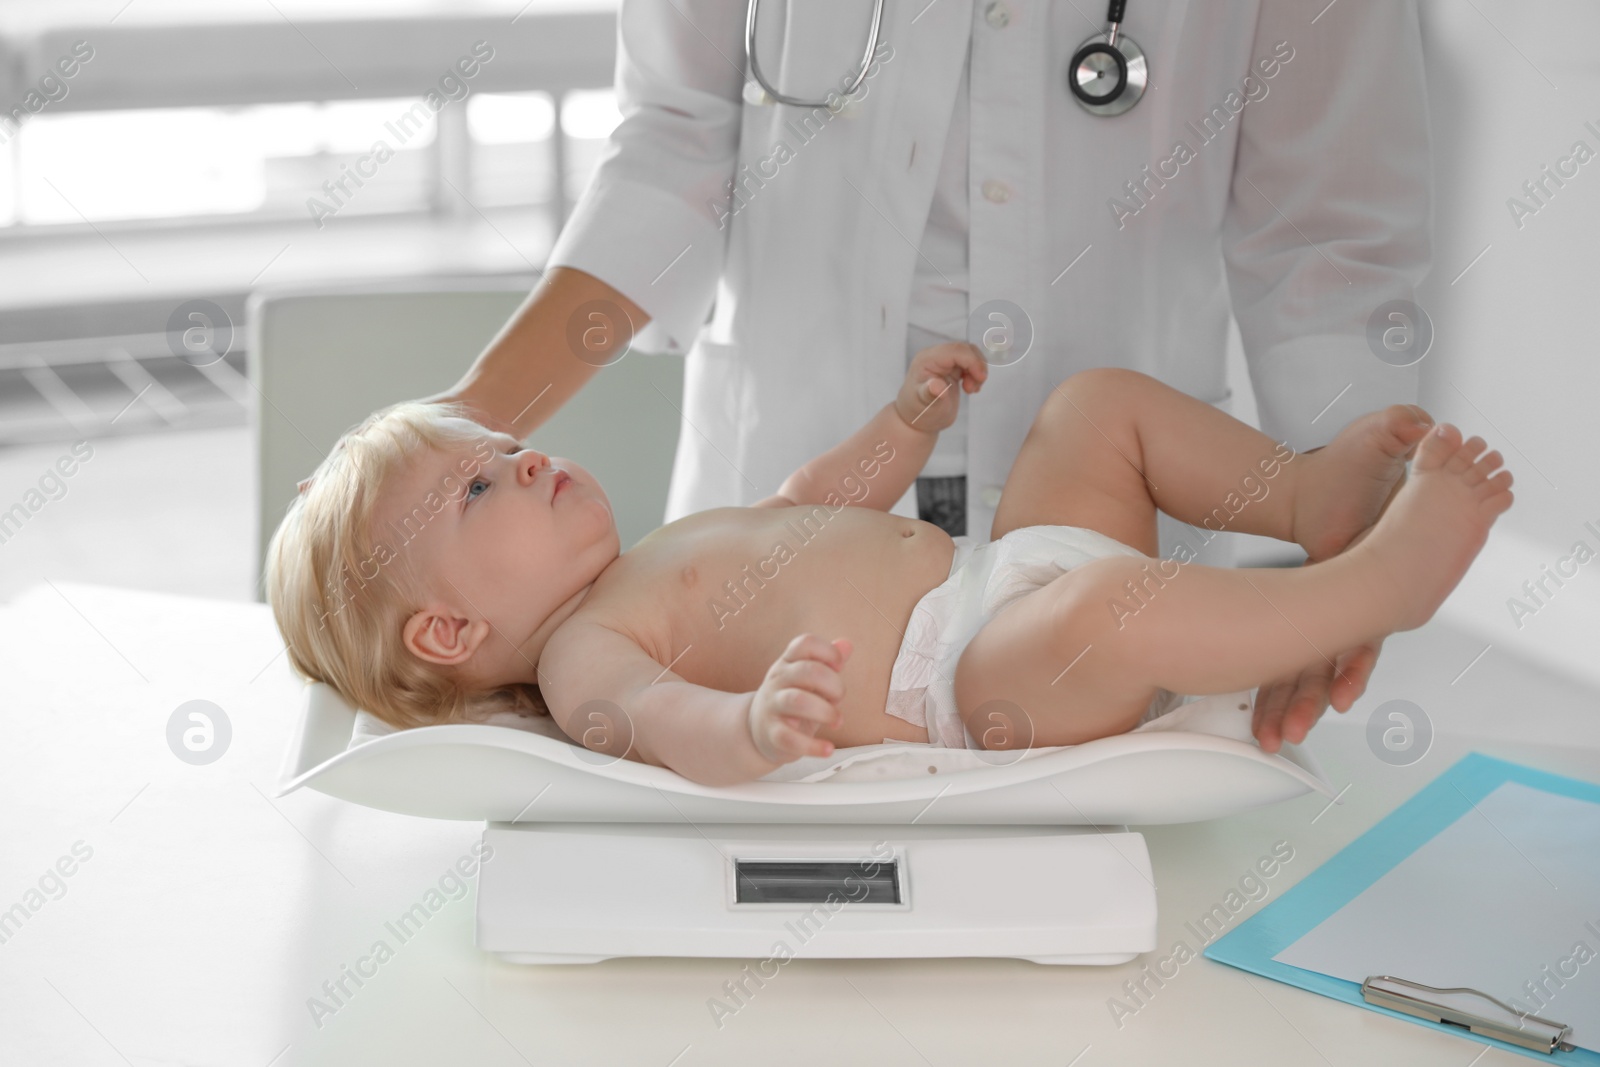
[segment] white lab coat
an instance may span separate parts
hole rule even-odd
[[[1131,0],[1125,28],[1148,53],[1152,85],[1135,108],[1116,118],[1091,117],[1067,96],[1067,57],[1095,29],[1074,4],[1024,0],[888,0],[879,57],[862,97],[839,113],[745,103],[744,3],[731,0],[623,0],[619,16],[618,95],[623,121],[548,260],[601,277],[653,316],[635,349],[688,355],[682,423],[666,518],[770,496],[797,466],[843,441],[895,396],[905,374],[907,301],[961,74],[971,48],[969,307],[1000,297],[1023,307],[1035,324],[1034,348],[1020,363],[996,368],[967,408],[968,532],[986,538],[1000,489],[1039,406],[1054,385],[1078,369],[1104,365],[1136,368],[1226,410],[1225,344],[1230,306],[1239,323],[1264,432],[1302,450],[1322,444],[1360,412],[1415,399],[1416,371],[1378,361],[1366,344],[1366,319],[1384,301],[1410,297],[1429,264],[1429,141],[1417,9],[1399,0],[1315,0]],[[837,86],[864,50],[872,0],[765,0],[760,21],[762,71],[781,91],[814,98]],[[1294,52],[1267,80],[1255,64],[1285,51]],[[914,489],[892,510],[915,516]],[[1180,139],[1192,158],[1174,162]]]

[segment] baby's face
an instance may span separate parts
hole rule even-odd
[[[391,482],[375,510],[374,537],[411,557],[429,601],[422,611],[440,610],[462,633],[450,634],[448,621],[430,623],[431,638],[447,647],[452,639],[471,634],[474,624],[485,619],[491,626],[471,653],[467,673],[486,685],[535,680],[532,666],[517,652],[554,611],[598,576],[620,553],[610,502],[594,477],[573,461],[522,447],[514,438],[467,423],[482,433],[478,443],[446,452],[423,448]],[[435,515],[424,502],[431,492],[446,503]]]

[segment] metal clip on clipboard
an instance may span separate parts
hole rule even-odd
[[[1462,987],[1441,989],[1385,975],[1367,977],[1361,987],[1362,996],[1369,1003],[1435,1022],[1460,1026],[1473,1033],[1548,1054],[1558,1051],[1572,1051],[1575,1047],[1565,1041],[1572,1027],[1528,1014],[1520,1014],[1495,998],[1476,990]]]

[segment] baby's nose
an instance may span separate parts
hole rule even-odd
[[[525,449],[518,458],[518,475],[523,484],[531,484],[541,471],[548,463],[548,458],[545,454],[529,449]]]

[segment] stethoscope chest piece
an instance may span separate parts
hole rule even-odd
[[[1116,116],[1133,108],[1143,95],[1149,77],[1145,55],[1135,40],[1119,31],[1126,0],[1112,0],[1108,14],[1109,30],[1086,39],[1074,54],[1068,66],[1067,75],[1068,88],[1083,108],[1093,114],[1103,116]]]

